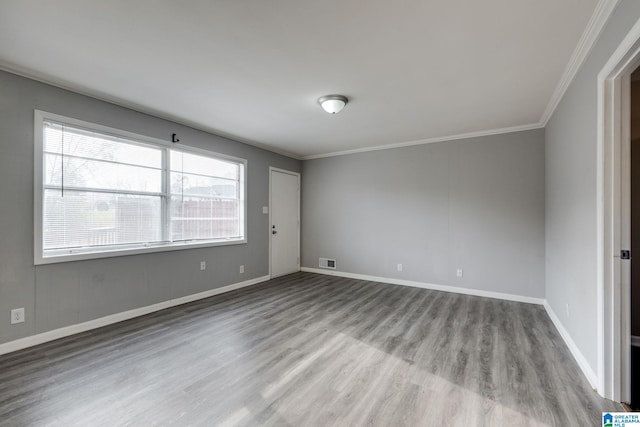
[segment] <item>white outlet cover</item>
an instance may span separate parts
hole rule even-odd
[[[206,270],[206,261],[201,261],[200,264],[200,270]]]
[[[245,271],[245,267],[244,265],[240,265],[240,266],[239,270],[242,275]]]
[[[456,273],[457,277],[462,278],[463,276],[463,269],[457,269]]]
[[[11,324],[15,324],[24,322],[25,320],[25,312],[24,308],[19,308],[17,309],[12,309],[11,312]]]
[[[269,212],[269,207],[267,206],[263,206],[262,209],[262,213],[264,214],[268,214]]]

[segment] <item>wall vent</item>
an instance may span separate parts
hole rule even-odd
[[[319,266],[320,268],[331,269],[336,269],[336,260],[334,259],[323,258],[319,258]]]

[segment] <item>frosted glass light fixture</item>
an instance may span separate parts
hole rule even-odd
[[[335,114],[339,112],[344,108],[348,101],[346,97],[342,95],[329,95],[318,98],[318,102],[326,112],[331,114]]]

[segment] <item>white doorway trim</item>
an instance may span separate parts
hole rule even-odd
[[[272,227],[272,172],[278,172],[296,176],[298,181],[297,204],[298,202],[297,211],[297,219],[298,217],[297,226],[297,245],[298,269],[300,266],[300,221],[300,207],[301,199],[300,195],[301,179],[301,173],[292,171],[271,166],[269,169],[269,213],[268,218],[269,226],[268,224],[269,242],[269,277],[273,278],[272,271],[272,240],[273,238],[271,226]]]
[[[598,368],[598,392],[606,398],[616,401],[628,402],[630,398],[630,263],[621,261],[620,249],[630,249],[630,75],[640,63],[640,19],[627,35],[598,75],[598,112],[597,119],[598,129],[597,152],[597,232]]]

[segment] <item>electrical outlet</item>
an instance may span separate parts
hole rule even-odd
[[[399,263],[398,265],[397,263],[397,270],[398,272],[402,272],[403,270],[403,265]]]
[[[459,278],[462,278],[463,276],[463,270],[462,268],[458,268],[456,272],[456,276]]]
[[[206,270],[206,261],[201,261],[200,264],[200,269],[201,271]]]
[[[566,314],[569,319],[570,316],[570,306],[568,302],[566,305]]]
[[[244,274],[245,270],[245,266],[244,265],[240,265],[239,270],[240,274]]]
[[[12,309],[11,312],[11,324],[15,324],[24,322],[25,320],[25,309],[23,308],[18,308],[16,309]]]

